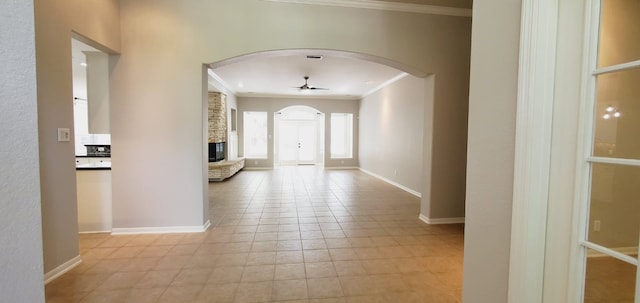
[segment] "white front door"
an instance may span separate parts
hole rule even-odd
[[[317,130],[315,121],[301,121],[281,120],[279,126],[278,139],[279,137],[279,164],[315,164],[317,152]]]

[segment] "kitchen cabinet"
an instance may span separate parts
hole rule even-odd
[[[76,157],[76,166],[80,165],[96,163],[100,163],[111,162],[111,158],[109,157]]]
[[[78,213],[78,228],[80,233],[110,232],[112,227],[112,200],[111,171],[108,169],[89,169],[85,170],[76,170]]]
[[[80,165],[89,164],[89,158],[83,157],[76,157],[76,166]]]

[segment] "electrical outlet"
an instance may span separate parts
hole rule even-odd
[[[601,221],[599,220],[594,220],[593,225],[593,231],[598,232],[601,230]]]
[[[58,128],[57,131],[58,142],[66,142],[70,141],[71,138],[70,133],[70,129],[68,128]]]

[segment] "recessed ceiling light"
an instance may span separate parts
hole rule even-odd
[[[238,86],[239,88],[243,88],[244,86],[243,82],[239,81],[241,82],[238,82]]]
[[[84,67],[88,66],[87,65],[87,63],[83,62],[81,62],[80,65]]]

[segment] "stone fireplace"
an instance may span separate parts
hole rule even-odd
[[[226,95],[218,92],[208,92],[208,132],[209,154],[209,162],[218,162],[226,159],[227,126],[227,118]]]
[[[232,155],[230,160],[227,151],[227,132],[227,95],[216,92],[208,92],[208,153],[209,157],[208,170],[208,177],[209,181],[222,181],[232,176],[243,169],[245,162],[244,158],[237,158]]]

